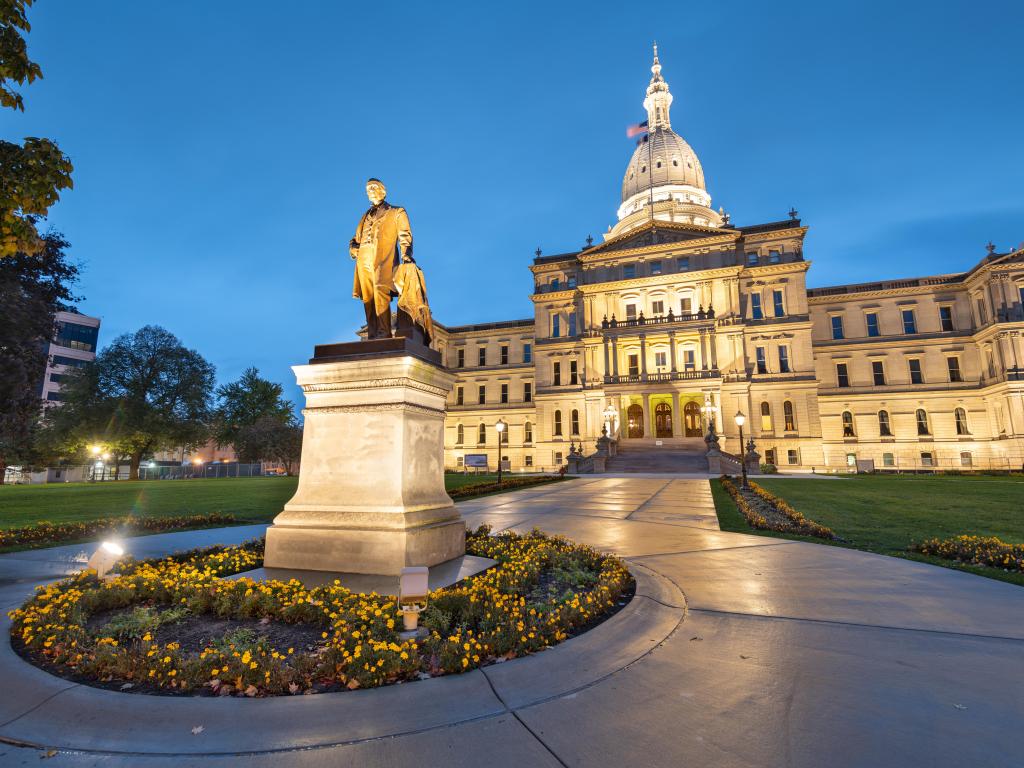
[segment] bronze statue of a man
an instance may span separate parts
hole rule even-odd
[[[367,339],[391,337],[391,299],[397,295],[394,279],[396,266],[412,254],[412,233],[405,208],[392,206],[385,202],[386,187],[380,180],[372,178],[366,182],[366,192],[372,206],[362,216],[350,244],[350,255],[356,261],[353,296],[363,302],[367,326]]]

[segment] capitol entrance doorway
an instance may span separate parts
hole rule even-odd
[[[644,415],[642,406],[634,403],[628,407],[626,412],[627,420],[627,436],[630,438],[642,438],[644,435]]]
[[[694,400],[686,403],[683,409],[684,435],[687,437],[702,437],[701,420],[701,410],[699,405]]]
[[[669,438],[673,436],[672,413],[672,409],[670,405],[666,403],[658,403],[654,409],[655,427],[655,438]]]

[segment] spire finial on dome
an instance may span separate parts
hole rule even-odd
[[[657,42],[653,43],[653,63],[651,67],[652,76],[646,92],[646,98],[644,102],[644,106],[648,113],[648,122],[649,130],[653,132],[658,129],[670,129],[669,109],[672,102],[672,97],[667,83],[661,73],[662,67],[659,60]]]
[[[658,47],[656,41],[653,44],[653,63],[651,68],[652,76],[651,84],[662,81],[661,72],[661,67],[658,55]]]

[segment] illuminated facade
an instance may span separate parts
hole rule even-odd
[[[752,226],[733,226],[724,211],[714,211],[696,152],[670,126],[671,95],[656,54],[645,102],[649,133],[633,153],[624,176],[618,220],[601,241],[576,252],[534,258],[533,318],[438,329],[435,345],[458,380],[448,404],[445,447],[448,468],[463,467],[467,456],[487,454],[489,467],[497,466],[497,419],[509,424],[502,453],[512,471],[559,467],[575,441],[589,454],[605,426],[624,444],[657,439],[699,451],[708,417],[714,416],[725,451],[739,452],[735,413],[742,410],[761,454],[785,471],[843,471],[871,459],[876,468],[1021,468],[1024,454],[1024,250],[989,254],[965,274],[808,289],[803,242],[806,229],[792,210],[787,220]]]

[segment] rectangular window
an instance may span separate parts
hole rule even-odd
[[[486,404],[486,385],[479,385],[478,390],[478,404]]]
[[[509,347],[506,345],[502,345],[500,348],[500,364],[507,365],[509,361]]]
[[[752,319],[757,320],[763,319],[763,312],[760,293],[754,292],[750,294],[751,304],[751,313]]]
[[[779,370],[783,373],[790,373],[790,366],[788,352],[788,347],[784,346],[778,346],[779,366]]]
[[[667,353],[663,352],[655,352],[655,363],[656,367],[662,368],[666,367],[667,361]]]
[[[798,451],[794,449],[789,449],[787,452],[787,456],[788,464],[793,465],[799,465],[799,458]]]
[[[757,252],[751,252],[746,254],[747,264],[752,266],[759,264],[759,256]]]
[[[626,320],[635,320],[637,316],[637,310],[635,304],[627,304],[625,308],[626,310]]]
[[[636,277],[636,268],[635,264],[628,264],[623,266],[623,279],[632,279]]]
[[[550,292],[558,292],[561,288],[560,278],[556,277],[551,280],[550,287]]]
[[[692,305],[692,297],[686,297],[681,299],[681,311],[683,315],[688,315],[692,314],[693,310]]]
[[[921,460],[922,466],[927,467],[933,466],[934,460],[932,452],[921,452]]]
[[[526,455],[524,458],[524,465],[527,467],[532,467],[533,465],[533,456],[531,455]]]
[[[939,310],[941,331],[946,332],[950,332],[954,330],[952,306],[941,306]]]
[[[464,387],[460,386],[456,388],[456,405],[464,405]]]
[[[506,383],[502,383],[500,389],[500,402],[504,404],[509,402],[509,385]]]
[[[553,385],[557,386],[561,386],[561,367],[560,362],[556,361],[557,362],[553,362],[552,371],[552,377]]]
[[[558,338],[560,335],[560,315],[554,314],[551,319],[552,321],[552,332],[551,334],[552,338]]]
[[[846,363],[837,363],[836,365],[837,383],[837,387],[850,387],[848,371],[848,367]]]
[[[784,291],[777,289],[773,291],[773,312],[775,317],[782,317],[785,315],[784,302]]]
[[[867,332],[867,337],[877,337],[880,335],[878,318],[878,314],[874,312],[870,312],[865,315],[866,320]]]
[[[776,448],[768,448],[765,452],[765,464],[776,465]]]
[[[659,260],[655,261],[650,261],[650,275],[662,275],[662,262]]]
[[[456,368],[465,368],[465,349],[457,349],[457,357]]]
[[[464,458],[463,456],[459,456],[456,458],[456,462],[458,467],[462,467],[464,464]]]
[[[949,381],[954,383],[963,381],[959,363],[959,358],[955,357],[947,357],[947,365],[949,376]]]
[[[910,375],[910,384],[923,384],[923,379],[920,359],[913,358],[908,360],[909,371]]]
[[[556,466],[562,465],[563,461],[563,456],[562,452],[554,452],[554,462]]]
[[[961,452],[960,456],[961,460],[961,466],[965,467],[969,467],[973,466],[973,458],[971,452]]]
[[[894,454],[890,453],[883,453],[883,466],[889,467],[893,467],[895,464],[894,458]]]
[[[478,350],[478,366],[486,366],[487,362],[486,357],[486,348],[481,346]]]
[[[979,324],[984,325],[987,321],[987,312],[985,303],[983,297],[979,296],[976,300],[976,306],[979,319]]]
[[[567,288],[574,289],[577,287],[577,279],[575,275],[570,275],[567,279]]]
[[[523,401],[529,403],[527,402],[532,402],[532,382],[525,382],[523,385]]]
[[[52,391],[47,393],[47,400],[55,402],[62,401],[64,396],[59,392]]]
[[[89,361],[60,355],[54,355],[52,358],[54,365],[59,365],[77,367],[84,367]]]
[[[532,363],[532,344],[528,343],[523,343],[523,363]]]
[[[766,348],[762,346],[755,347],[756,359],[756,372],[759,374],[763,374],[767,373],[766,354]]]
[[[781,255],[780,251],[776,250],[769,250],[769,262],[774,264],[775,263],[779,263],[781,259]]]
[[[579,383],[578,378],[578,363],[574,360],[570,360],[569,385],[576,385]]]
[[[577,334],[577,316],[575,312],[573,312],[568,314],[568,337],[575,337]]]
[[[660,300],[652,302],[652,314],[656,316],[664,314],[664,302]]]
[[[60,383],[67,378],[67,374],[51,373],[49,377],[49,381],[56,383]]]
[[[901,314],[904,334],[916,334],[917,332],[915,315],[913,310],[908,309],[906,310],[902,310]]]
[[[634,353],[628,355],[628,370],[630,376],[639,376],[639,356]]]
[[[847,453],[846,456],[846,463],[848,467],[856,467],[856,453]]]
[[[689,257],[679,257],[676,262],[678,271],[688,271],[690,268],[690,261]]]
[[[533,430],[531,422],[526,422],[524,426],[524,442],[528,444],[533,442]]]
[[[832,315],[830,320],[831,322],[832,340],[841,340],[845,338],[844,333],[842,315]]]
[[[57,330],[53,341],[59,346],[91,352],[96,350],[98,335],[98,327],[62,321],[57,323]]]
[[[883,361],[879,360],[874,360],[872,363],[873,381],[875,386],[883,386],[886,384],[884,367]]]

